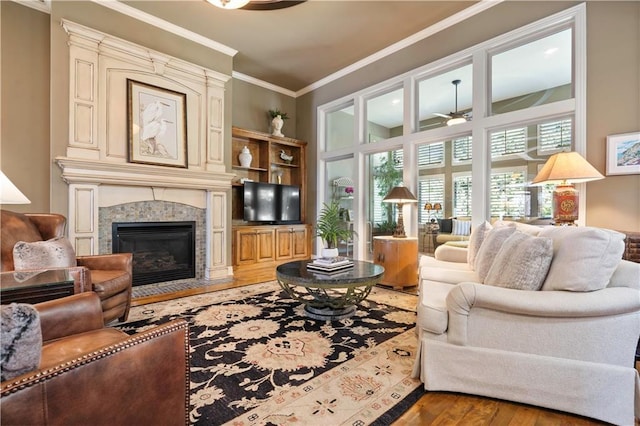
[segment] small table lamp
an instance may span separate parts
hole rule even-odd
[[[417,203],[418,201],[412,193],[401,184],[393,188],[382,201],[389,203],[396,203],[398,206],[398,219],[396,228],[394,232],[394,237],[399,238],[406,238],[403,222],[403,204],[408,203]]]
[[[0,172],[0,204],[30,204],[31,202],[10,180],[1,170]]]
[[[441,203],[435,203],[433,204],[429,202],[425,204],[424,210],[427,211],[437,211],[435,212],[442,210],[442,206]],[[437,217],[433,216],[429,219],[431,223],[435,223]]]
[[[540,185],[550,183],[558,183],[553,193],[553,209],[554,221],[556,225],[573,225],[575,220],[579,218],[579,193],[575,188],[574,183],[580,183],[604,178],[604,176],[600,173],[579,154],[576,152],[561,152],[551,156],[537,175],[532,182],[533,185]]]

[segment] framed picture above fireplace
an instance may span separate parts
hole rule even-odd
[[[147,164],[186,168],[188,163],[187,149],[186,108],[186,94],[136,81],[127,78],[127,111],[129,154],[129,162]]]

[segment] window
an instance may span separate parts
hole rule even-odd
[[[538,155],[549,155],[561,151],[565,148],[570,148],[572,144],[572,119],[565,119],[563,120],[544,123],[538,125]]]
[[[326,132],[325,151],[330,151],[338,149],[350,147],[354,144],[354,112],[353,103],[348,104],[350,105],[340,107],[336,110],[326,113]]]
[[[391,203],[385,203],[382,201],[392,188],[396,186],[402,182],[402,170],[403,150],[396,150],[394,151],[372,154],[370,158],[372,182],[369,200],[369,210],[370,214],[369,218],[371,222],[378,225],[387,222],[395,222],[395,204]]]
[[[470,173],[465,173],[463,174],[454,174],[453,179],[453,216],[471,216],[471,201],[472,179]]]
[[[403,118],[404,116],[403,89],[399,88],[371,98],[366,101],[366,117],[367,125],[368,143],[373,143],[403,134]]]
[[[444,207],[444,175],[438,175],[436,176],[430,176],[425,178],[421,178],[418,183],[418,201],[419,223],[427,223],[432,218],[440,218],[444,217],[443,210],[435,211],[428,211],[423,209],[428,202],[432,204],[439,203]]]
[[[440,142],[432,144],[424,145],[420,145],[418,148],[418,164],[419,168],[434,167],[440,167],[444,165],[444,143]]]
[[[492,133],[491,136],[491,154],[492,158],[526,152],[527,134],[526,128],[517,128],[515,129],[505,130]]]
[[[465,136],[467,137],[458,138],[453,140],[452,159],[453,164],[471,163],[472,157],[472,136]]]
[[[523,168],[494,170],[491,175],[491,185],[490,189],[491,197],[491,216],[501,218],[506,216],[517,218],[529,216],[530,208],[530,193],[525,186],[526,168],[522,167]]]

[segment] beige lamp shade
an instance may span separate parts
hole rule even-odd
[[[0,204],[31,204],[30,200],[18,189],[4,173],[5,172],[0,171]]]
[[[237,9],[242,7],[248,4],[250,0],[205,0],[208,2],[217,7],[225,9]]]
[[[604,176],[599,172],[580,155],[576,152],[561,152],[551,156],[531,183],[537,185],[549,183],[580,183],[604,178]]]

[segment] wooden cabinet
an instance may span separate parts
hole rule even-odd
[[[311,251],[311,225],[299,224],[301,225],[275,225],[253,226],[238,226],[234,227],[232,246],[234,275],[235,279],[253,282],[261,282],[275,279],[275,269],[277,265],[294,260],[309,259]]]
[[[309,229],[305,226],[284,226],[276,228],[276,260],[288,260],[308,258],[309,256]]]
[[[390,236],[379,236],[373,238],[373,249],[374,263],[381,265],[385,268],[384,274],[378,283],[393,286],[394,289],[418,285],[418,238],[397,238]]]
[[[262,262],[269,262],[275,260],[275,233],[273,228],[267,227],[239,227],[234,230],[234,265],[251,265]]]
[[[306,220],[307,179],[306,172],[306,142],[286,137],[278,137],[265,133],[232,127],[232,168],[236,176],[232,188],[232,208],[233,238],[232,245],[234,278],[254,282],[266,281],[275,279],[275,269],[277,265],[294,260],[309,259],[311,252],[311,226],[304,224]],[[302,224],[272,225],[244,221],[243,184],[244,179],[260,182],[299,186],[301,208],[300,215]],[[245,146],[253,156],[248,167],[241,166],[239,156]]]

